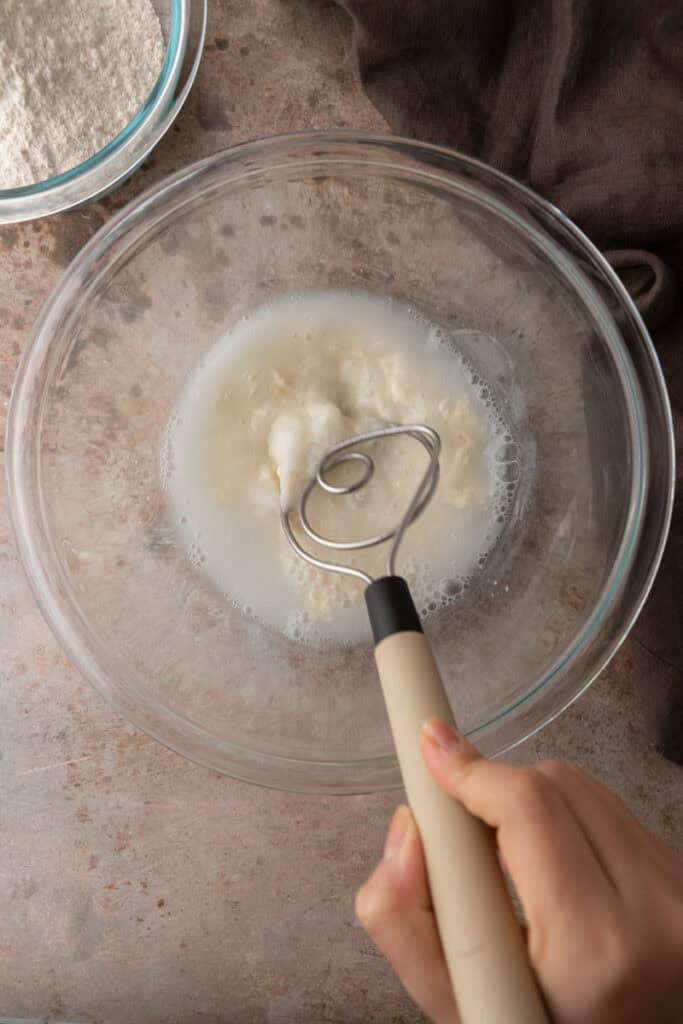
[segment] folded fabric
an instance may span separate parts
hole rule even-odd
[[[559,206],[602,248],[655,334],[669,384],[679,445],[683,428],[683,138],[683,0],[459,0],[338,0],[354,20],[354,48],[366,93],[396,132],[458,149],[513,175]],[[683,765],[683,650],[678,595],[683,577],[683,518],[676,514],[661,573],[633,633],[633,652],[641,656],[638,684],[646,711],[644,722],[660,752]]]
[[[654,258],[661,270],[683,232],[683,4],[678,0],[536,0],[338,0],[354,19],[354,42],[361,78],[368,95],[395,131],[427,141],[452,146],[515,176],[558,205],[604,250],[620,250],[618,267],[640,268],[649,285],[636,298],[651,327],[670,318],[674,307],[675,276],[669,271],[647,277]],[[678,283],[683,290],[683,260]]]

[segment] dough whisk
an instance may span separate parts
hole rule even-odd
[[[327,561],[304,548],[293,531],[291,507],[281,510],[282,527],[291,546],[302,559],[321,569],[354,577],[366,584],[365,598],[375,645],[375,658],[407,796],[420,831],[434,909],[462,1024],[547,1024],[548,1020],[528,959],[526,947],[498,861],[494,839],[490,830],[438,787],[424,763],[419,746],[419,731],[425,721],[434,716],[454,725],[453,714],[429,642],[425,636],[406,581],[396,573],[397,554],[408,527],[425,511],[439,483],[440,435],[432,428],[423,424],[393,425],[359,434],[332,446],[321,458],[301,494],[295,514],[304,535],[325,550],[345,552],[360,551],[390,542],[386,575],[376,579],[358,567]],[[307,505],[316,486],[331,496],[351,495],[367,485],[375,473],[375,460],[363,447],[396,436],[409,436],[424,447],[429,462],[399,524],[371,537],[338,541],[321,535],[311,524]],[[347,483],[334,483],[329,476],[342,465],[359,467],[359,476]]]
[[[423,425],[389,426],[354,436],[331,447],[322,457],[301,495],[298,506],[298,518],[303,530],[308,537],[324,548],[342,551],[354,551],[374,547],[393,539],[387,562],[387,576],[394,576],[398,550],[407,529],[424,511],[432,497],[439,481],[439,460],[441,449],[441,438],[433,428]],[[357,450],[361,446],[384,438],[409,435],[422,444],[429,456],[429,463],[410,504],[399,524],[386,532],[355,541],[337,541],[322,536],[311,526],[307,509],[309,498],[317,486],[328,494],[342,496],[358,492],[369,483],[374,474],[375,465],[372,457],[366,452]],[[375,581],[369,574],[357,568],[321,560],[303,548],[296,539],[290,523],[290,510],[282,509],[281,518],[284,531],[290,544],[301,558],[318,568],[355,577],[370,585]],[[341,464],[357,463],[363,466],[362,474],[355,480],[347,484],[333,484],[327,476]]]

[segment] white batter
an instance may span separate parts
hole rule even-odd
[[[492,405],[487,389],[461,360],[441,331],[403,305],[361,294],[318,292],[283,298],[241,320],[206,354],[185,387],[170,423],[162,460],[162,473],[179,533],[192,558],[236,605],[294,638],[352,642],[367,633],[362,583],[312,568],[297,558],[281,534],[279,507],[295,501],[323,451],[332,444],[360,432],[390,423],[427,422],[442,438],[441,480],[430,507],[406,534],[399,568],[408,578],[423,615],[446,605],[459,595],[496,540],[511,496],[496,476],[496,452],[511,438]],[[346,539],[374,534],[399,521],[426,466],[425,450],[410,437],[379,441],[372,450],[377,474],[363,491],[347,497],[314,496],[309,506],[312,520],[322,534]],[[383,573],[387,549],[373,549],[347,558],[377,575]]]

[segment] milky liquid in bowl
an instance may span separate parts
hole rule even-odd
[[[368,637],[362,587],[356,579],[325,572],[299,559],[285,539],[280,524],[280,508],[295,504],[324,450],[343,439],[390,424],[426,423],[438,430],[442,443],[440,483],[428,508],[410,529],[402,547],[400,570],[406,573],[423,616],[442,611],[460,599],[494,547],[513,501],[518,470],[517,447],[486,383],[465,363],[448,334],[410,306],[357,292],[325,291],[286,296],[249,313],[224,334],[195,367],[172,415],[162,449],[161,472],[178,534],[190,558],[243,613],[254,616],[293,639],[319,643],[355,643]],[[330,497],[317,490],[309,503],[313,522],[324,536],[345,540],[378,535],[399,522],[426,467],[426,452],[413,438],[399,437],[372,445],[375,473],[367,487],[351,495]],[[376,577],[385,573],[387,547],[335,555],[341,563],[362,567]],[[330,554],[303,536],[304,544],[322,558]],[[345,467],[347,479],[357,478],[358,465]]]

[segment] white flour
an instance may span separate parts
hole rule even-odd
[[[0,189],[23,187],[65,171],[98,152],[128,124],[147,98],[163,65],[165,50],[160,23],[151,0],[0,0]]]

